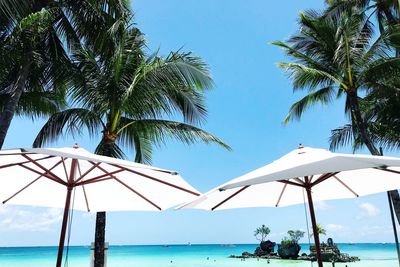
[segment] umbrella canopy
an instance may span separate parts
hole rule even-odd
[[[304,203],[303,191],[306,186],[304,177],[308,177],[308,183],[312,188],[312,197],[314,201],[337,199],[352,198],[400,188],[400,158],[377,156],[333,153],[327,150],[304,147],[293,151],[271,163],[230,181],[211,190],[192,202],[186,204],[181,208],[191,208],[211,210],[218,210],[236,208],[259,207],[272,207],[285,206]]]
[[[211,210],[218,210],[236,208],[259,207],[272,207],[285,206],[304,203],[304,193],[306,193],[312,222],[318,263],[322,267],[322,260],[319,247],[319,242],[313,205],[313,201],[317,201],[334,199],[351,198],[400,188],[400,159],[392,157],[332,153],[326,150],[307,147],[300,147],[281,158],[269,164],[230,181],[202,195],[197,199],[178,208],[191,208]]]
[[[64,215],[61,233],[57,266],[61,266],[62,253],[70,203],[74,204],[73,208],[78,210],[95,211],[157,211],[166,209],[184,202],[192,200],[200,193],[190,185],[176,172],[157,168],[132,162],[93,154],[76,146],[74,148],[18,149],[0,151],[0,200],[4,204],[12,204],[55,207],[64,208]]]

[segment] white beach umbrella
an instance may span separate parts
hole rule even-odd
[[[260,207],[272,207],[285,206],[304,203],[304,193],[306,191],[313,228],[319,266],[323,266],[319,248],[319,239],[316,230],[316,223],[313,205],[313,201],[329,200],[334,199],[352,198],[400,188],[400,158],[377,156],[333,153],[323,149],[316,149],[308,147],[301,147],[269,164],[230,181],[202,195],[197,199],[178,208],[192,208],[210,210],[219,210],[237,208]]]
[[[0,200],[4,204],[10,204],[55,207],[65,208],[61,232],[57,265],[61,267],[62,255],[68,218],[68,212],[69,208],[88,211],[156,211],[163,210],[193,199],[199,195],[198,191],[186,182],[178,173],[128,161],[93,154],[74,145],[74,148],[22,149],[6,150],[0,151]]]

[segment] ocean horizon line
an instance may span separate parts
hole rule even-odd
[[[165,243],[160,244],[111,244],[110,247],[155,247],[162,246],[160,247],[173,246],[233,246],[237,245],[241,246],[252,245],[258,246],[260,243],[170,243],[172,244]],[[362,244],[369,245],[395,245],[395,242],[335,242],[335,244],[340,245],[364,245]],[[0,249],[5,248],[49,248],[58,247],[58,245],[31,245],[29,246],[0,246]],[[82,244],[80,245],[71,245],[68,247],[90,247],[90,244]],[[309,243],[299,243],[299,245],[309,245]],[[280,243],[276,242],[277,246]]]

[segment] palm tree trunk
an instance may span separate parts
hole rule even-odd
[[[95,238],[94,246],[95,244],[94,253],[94,267],[104,267],[105,265],[104,257],[105,239],[106,217],[106,212],[97,212],[96,215]],[[101,154],[104,156],[112,156],[111,150],[115,140],[110,140],[105,133],[102,139],[103,144],[104,142],[104,149]]]
[[[351,114],[354,126],[355,125],[356,126],[360,136],[363,142],[366,146],[372,155],[380,155],[380,153],[370,138],[370,137],[367,131],[367,126],[362,116],[361,111],[359,105],[358,97],[356,93],[357,92],[349,92],[348,95],[349,102],[351,110]]]
[[[24,65],[19,72],[18,79],[4,108],[0,116],[0,149],[2,148],[9,128],[12,120],[17,108],[21,95],[22,95],[29,70],[29,65]]]
[[[360,111],[358,98],[355,93],[350,93],[348,94],[352,112],[353,122],[356,126],[359,132],[363,142],[365,144],[372,155],[381,155],[380,151],[376,147],[370,138],[367,132],[367,127],[365,122],[362,116]],[[400,196],[397,190],[390,190],[389,193],[391,197],[394,208],[398,222],[400,222]]]

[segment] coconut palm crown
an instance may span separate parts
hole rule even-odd
[[[292,105],[286,118],[285,123],[295,118],[299,119],[307,108],[317,103],[328,104],[341,97],[345,96],[345,113],[350,117],[352,124],[357,130],[362,141],[372,154],[378,155],[379,153],[367,132],[367,126],[359,105],[360,93],[364,94],[369,91],[382,89],[393,86],[392,77],[397,77],[400,73],[400,60],[394,56],[394,52],[388,48],[385,34],[374,40],[373,36],[373,29],[371,23],[362,12],[353,9],[352,13],[344,13],[340,16],[323,16],[315,11],[310,11],[300,14],[299,22],[300,30],[286,42],[275,42],[274,44],[283,48],[288,56],[295,62],[285,63],[278,63],[279,67],[284,69],[292,81],[294,90],[307,90],[308,94],[300,100]]]
[[[212,87],[213,83],[206,65],[200,58],[179,51],[170,53],[167,57],[161,57],[156,53],[149,55],[144,54],[145,42],[142,35],[138,29],[131,28],[121,35],[121,39],[116,45],[113,53],[109,53],[106,58],[95,53],[90,49],[80,49],[74,53],[73,58],[77,65],[78,70],[75,76],[75,86],[71,89],[70,97],[74,107],[55,113],[42,128],[35,140],[33,146],[41,146],[47,142],[52,142],[63,134],[74,133],[81,133],[82,129],[86,128],[91,136],[102,133],[101,141],[96,149],[96,153],[119,158],[124,157],[121,146],[132,147],[135,151],[135,161],[149,163],[151,158],[152,146],[164,143],[167,138],[172,137],[189,144],[200,140],[207,143],[214,142],[229,149],[221,140],[195,126],[205,118],[207,112],[204,104],[203,91]],[[175,117],[181,113],[185,122],[180,122],[163,119],[167,117]]]

